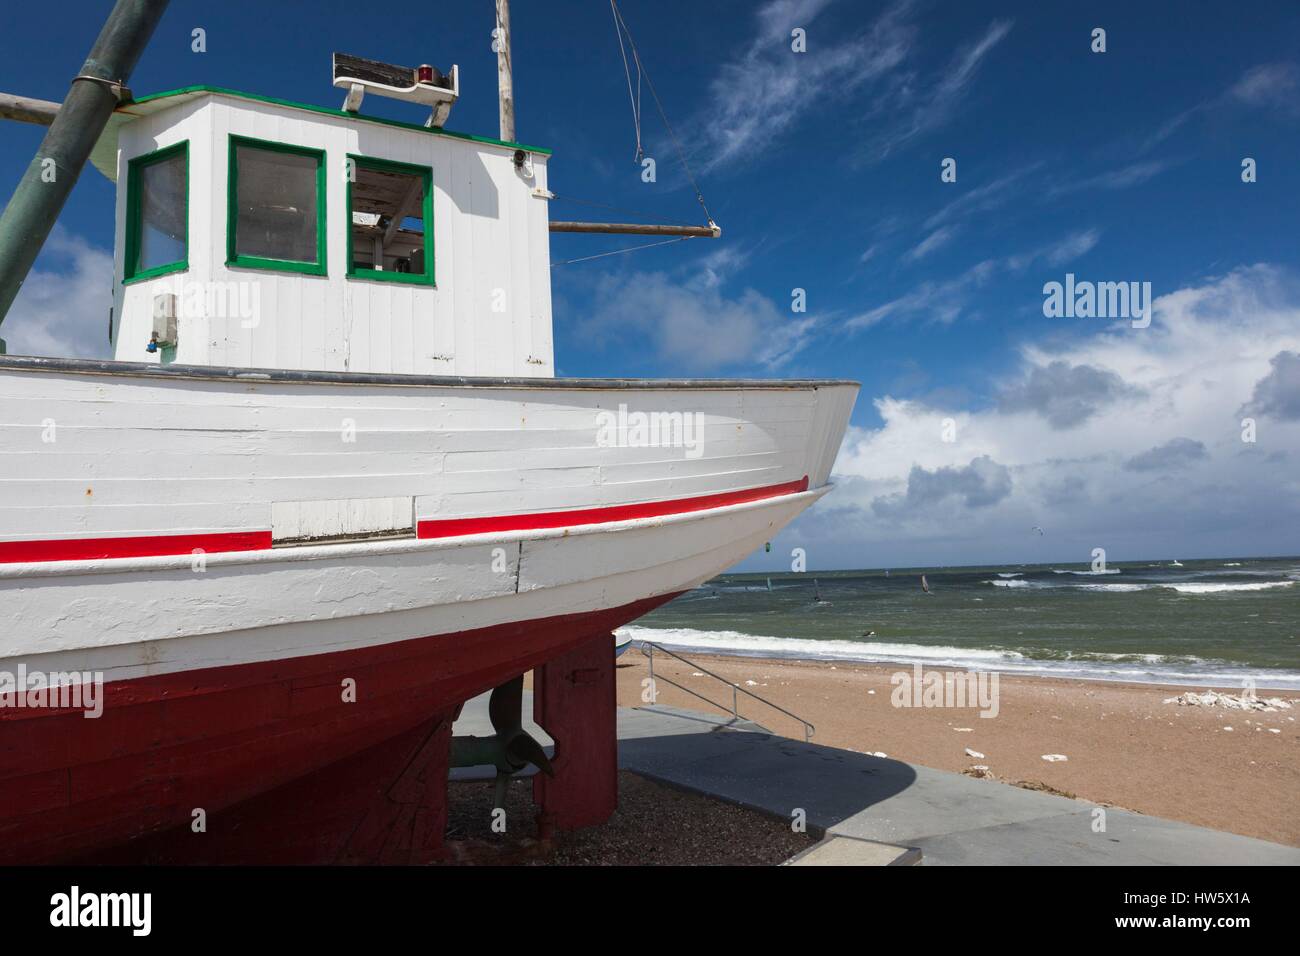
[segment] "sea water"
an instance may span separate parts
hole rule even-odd
[[[1066,677],[1237,687],[1251,679],[1261,688],[1300,689],[1300,558],[1224,558],[1200,560],[1118,563],[1098,573],[1085,564],[901,569],[822,572],[726,574],[686,593],[629,626],[623,633],[679,650],[762,657],[897,663]],[[931,593],[922,590],[920,575],[925,574]]]

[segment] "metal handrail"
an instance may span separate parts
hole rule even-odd
[[[634,642],[649,661],[651,688],[657,688],[657,679],[654,672],[654,652],[658,651],[689,665],[704,674],[730,686],[733,692],[731,712],[735,719],[741,719],[738,709],[738,694],[743,693],[765,705],[780,712],[803,725],[807,743],[816,731],[813,724],[788,710],[758,695],[674,652],[656,643],[649,641]],[[726,706],[707,697],[665,676],[659,679],[711,705],[725,710]]]

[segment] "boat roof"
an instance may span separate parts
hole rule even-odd
[[[90,157],[91,164],[111,181],[116,181],[119,132],[124,125],[136,119],[206,96],[218,95],[355,121],[374,123],[433,135],[446,136],[491,146],[550,156],[550,149],[385,118],[316,105],[302,103],[209,85],[195,85],[143,96],[118,106],[110,118]]]

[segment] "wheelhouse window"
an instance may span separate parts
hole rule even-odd
[[[348,180],[348,273],[349,277],[434,285],[434,254],[432,236],[432,170],[428,167],[350,155],[351,164]]]
[[[324,151],[232,136],[230,142],[228,201],[227,258],[228,265],[326,275],[325,186]]]
[[[188,142],[183,142],[130,161],[128,169],[127,212],[127,233],[125,247],[124,281],[145,279],[188,268]]]

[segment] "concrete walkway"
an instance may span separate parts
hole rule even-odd
[[[880,852],[879,844],[919,850],[924,865],[1071,865],[1300,864],[1300,849],[1112,808],[1105,808],[1105,832],[1094,832],[1093,804],[900,762],[776,736],[751,723],[699,712],[663,707],[618,709],[619,764],[639,774],[789,819],[801,809],[811,830],[825,830],[828,837],[876,844],[858,847],[851,842],[824,843],[798,862],[806,864],[876,860],[909,863],[915,858]],[[485,697],[468,702],[454,733],[490,734]],[[543,744],[550,739],[534,731]]]

